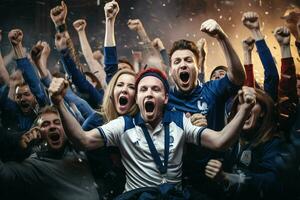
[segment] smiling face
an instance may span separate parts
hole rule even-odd
[[[66,140],[65,135],[65,133],[62,125],[61,120],[58,114],[52,112],[48,112],[41,115],[38,121],[39,127],[40,125],[40,130],[42,138],[47,141],[48,146],[50,150],[60,150],[64,145]]]
[[[166,93],[165,88],[161,80],[153,76],[147,76],[143,78],[142,78],[138,84],[137,95],[137,103],[141,113],[141,115],[144,121],[150,124],[153,128],[159,123],[162,118],[163,114],[163,109],[165,105],[168,101],[168,96]]]
[[[120,75],[117,81],[113,91],[114,103],[116,110],[119,115],[123,115],[128,113],[128,112],[135,102],[135,78],[133,75],[129,74],[124,74]]]
[[[28,85],[22,85],[16,87],[15,100],[18,105],[23,113],[26,114],[30,114],[33,110],[34,109],[36,104],[36,100],[34,96],[31,92]]]
[[[197,84],[198,70],[196,57],[192,51],[187,49],[182,49],[184,50],[177,50],[172,54],[171,59],[171,75],[175,83],[177,88],[182,92],[186,93],[190,92],[193,88],[195,88]]]

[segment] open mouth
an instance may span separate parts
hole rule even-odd
[[[50,133],[49,139],[50,137],[51,141],[56,142],[60,139],[60,135],[57,133],[52,133],[51,135]]]
[[[182,72],[181,71],[180,76],[181,81],[185,83],[188,82],[189,78],[189,76],[190,76],[188,72]]]
[[[128,102],[128,101],[127,97],[121,96],[119,99],[119,104],[122,106],[126,105]]]
[[[30,104],[29,103],[21,102],[21,104],[20,104],[22,108],[26,109],[30,107]]]
[[[151,112],[149,113],[153,112],[153,111],[155,107],[155,106],[154,102],[150,101],[147,101],[145,104],[145,108],[146,112]]]

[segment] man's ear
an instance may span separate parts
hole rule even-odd
[[[165,97],[164,104],[166,105],[168,102],[168,96],[169,98],[168,92],[165,93]]]

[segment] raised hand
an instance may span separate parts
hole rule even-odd
[[[83,19],[78,19],[80,20],[76,20],[73,24],[73,26],[77,32],[85,30],[85,28],[87,24],[85,20]]]
[[[238,95],[239,101],[241,108],[245,109],[246,111],[250,112],[253,107],[256,103],[256,94],[255,89],[251,87],[243,86],[241,90],[239,90]]]
[[[29,131],[22,135],[19,143],[21,148],[24,149],[26,149],[28,147],[29,143],[35,140],[37,140],[41,138],[40,129],[37,127],[35,127],[29,130]]]
[[[160,38],[155,38],[152,42],[153,47],[159,51],[164,50],[162,49],[166,49],[165,48]]]
[[[67,8],[66,4],[62,1],[61,0],[61,5],[59,5],[50,10],[50,16],[53,22],[56,26],[58,26],[62,24],[65,24],[65,22],[67,14]]]
[[[55,45],[58,51],[60,51],[67,48],[67,40],[68,40],[65,34],[66,33],[56,33],[55,38]]]
[[[207,52],[207,43],[205,39],[204,38],[200,38],[197,42],[196,44],[200,53],[201,56],[204,57],[206,56]]]
[[[209,19],[202,23],[200,30],[201,30],[201,31],[206,33],[212,37],[219,39],[222,39],[226,37],[226,35],[225,33],[220,26],[215,20],[211,19]]]
[[[67,83],[69,82],[62,78],[53,78],[51,83],[48,89],[50,97],[53,103],[56,105],[60,104],[62,102],[69,84]]]
[[[44,41],[38,41],[33,47],[31,51],[31,58],[36,62],[40,59],[46,59],[47,61],[48,56],[49,58],[50,52],[51,51],[48,43]]]
[[[290,45],[290,32],[288,28],[286,27],[277,27],[274,31],[274,35],[276,39],[280,46],[286,45]]]
[[[248,37],[248,38],[243,40],[242,42],[243,50],[247,52],[251,52],[252,51],[254,47],[255,41],[252,37]]]
[[[258,30],[260,29],[259,18],[258,14],[255,12],[247,12],[243,14],[242,19],[242,23],[243,21],[244,26],[251,30],[256,29],[254,30]]]
[[[222,167],[222,163],[218,160],[211,159],[207,164],[205,170],[205,175],[211,179],[218,181],[222,181],[225,177]]]
[[[14,29],[10,31],[8,35],[8,38],[13,46],[17,46],[17,45],[21,44],[21,43],[23,39],[23,32],[19,29]]]
[[[118,3],[114,0],[113,1],[106,3],[104,7],[105,16],[107,20],[110,20],[115,19],[120,9],[119,10],[119,6]]]
[[[130,30],[138,31],[144,28],[143,27],[143,26],[140,20],[138,19],[129,19],[127,24]]]

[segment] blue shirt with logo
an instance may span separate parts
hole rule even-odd
[[[196,113],[200,113],[206,116],[208,124],[208,128],[218,131],[222,129],[225,125],[224,115],[225,113],[225,106],[228,99],[232,96],[236,94],[240,87],[232,83],[226,74],[225,77],[221,79],[211,81],[204,83],[199,82],[197,86],[192,91],[187,94],[182,93],[175,88],[172,88],[169,94],[169,99],[168,108],[173,111],[175,110],[180,111],[186,113],[188,112],[192,114]],[[184,156],[183,171],[183,178],[189,182],[187,183],[196,186],[200,182],[205,185],[205,181],[204,172],[206,164],[210,159],[217,159],[223,157],[223,153],[215,152],[192,144],[188,144],[186,156]]]
[[[228,99],[232,96],[236,94],[240,87],[232,83],[226,74],[224,78],[217,80],[211,81],[204,83],[199,83],[192,91],[187,94],[182,93],[175,88],[172,88],[169,94],[169,101],[168,105],[169,109],[193,114],[196,113],[200,113],[206,116],[208,124],[208,128],[219,131],[223,128],[225,124],[224,120],[225,104]]]

